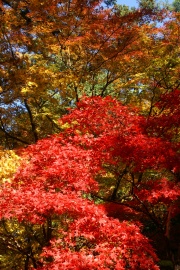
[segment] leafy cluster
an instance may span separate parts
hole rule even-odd
[[[180,92],[179,88],[180,46],[178,1],[174,1],[174,9],[159,5],[154,1],[139,1],[139,8],[130,8],[124,5],[117,5],[115,1],[97,1],[75,0],[69,1],[1,0],[0,8],[0,145],[0,268],[7,270],[11,269],[24,270],[36,269],[41,270],[55,269],[98,270],[122,270],[128,269],[159,270],[158,257],[162,260],[159,265],[168,264],[175,268],[179,264],[180,184],[180,135]]]

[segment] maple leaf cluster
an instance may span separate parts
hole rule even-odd
[[[138,114],[137,110],[130,110],[114,99],[110,97],[103,98],[99,97],[85,98],[77,104],[77,108],[71,109],[69,113],[60,120],[60,125],[65,129],[61,133],[39,141],[25,149],[21,155],[23,160],[12,181],[3,183],[0,193],[0,207],[1,211],[0,218],[8,220],[17,219],[19,223],[32,224],[42,226],[51,218],[51,235],[44,247],[39,262],[39,269],[128,269],[159,269],[156,264],[157,258],[147,238],[142,235],[139,223],[132,223],[128,221],[123,221],[107,216],[107,208],[93,202],[92,195],[97,195],[100,190],[100,185],[97,180],[98,175],[105,176],[113,168],[113,178],[139,172],[143,173],[151,169],[161,172],[166,169],[172,168],[173,164],[165,155],[171,156],[173,161],[177,162],[178,154],[168,140],[149,136],[146,130],[146,119]],[[156,179],[147,178],[144,182],[136,181],[132,182],[127,176],[127,185],[131,185],[131,190],[126,191],[127,195],[126,207],[121,207],[122,216],[126,216],[122,212],[131,209],[132,214],[145,208],[147,212],[151,204],[158,205],[163,203],[167,207],[178,199],[180,193],[180,189],[178,185],[166,178]],[[117,201],[117,193],[114,193],[114,200]],[[52,222],[57,223],[54,228]],[[124,199],[118,202],[124,202]]]
[[[139,1],[138,9],[116,4],[116,1],[86,0],[59,1],[35,0],[1,0],[0,5],[0,78],[0,144],[4,150],[0,152],[0,253],[1,259],[0,268],[8,269],[159,269],[156,265],[157,257],[145,235],[150,238],[159,258],[179,262],[178,224],[180,204],[180,164],[179,139],[180,109],[179,72],[180,56],[179,14],[146,1]],[[161,253],[161,246],[165,246]]]

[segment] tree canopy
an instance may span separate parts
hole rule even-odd
[[[180,128],[180,84],[179,80],[180,62],[180,41],[178,0],[173,2],[174,8],[168,8],[153,1],[140,1],[137,9],[118,4],[114,1],[84,0],[45,1],[0,0],[0,9],[0,150],[0,268],[7,270],[12,269],[22,270],[73,269],[115,270],[135,269],[163,269],[163,263],[173,269],[179,265],[180,241],[179,237],[180,213]]]
[[[166,90],[166,84],[173,89],[177,87],[179,58],[177,57],[179,49],[177,32],[178,26],[178,18],[172,19],[172,27],[166,22],[161,28],[156,23],[169,15],[165,11],[147,8],[132,10],[127,7],[115,5],[111,8],[104,8],[102,1],[40,1],[1,1],[1,60],[0,64],[1,80],[0,84],[1,94],[1,129],[1,144],[10,149],[30,144],[49,134],[60,132],[57,122],[59,117],[65,113],[67,106],[77,101],[84,94],[92,96],[97,95],[105,96],[109,94],[121,99],[125,102],[137,102],[146,107],[146,103],[157,100],[159,95],[159,88],[155,86],[161,81],[162,92]],[[172,73],[174,78],[168,80]],[[157,94],[152,93],[156,90]],[[176,36],[175,41],[173,35]]]

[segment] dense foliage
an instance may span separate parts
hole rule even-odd
[[[144,113],[152,113],[153,108],[161,93],[178,88],[179,82],[179,19],[178,15],[163,9],[159,9],[155,6],[149,6],[141,4],[142,8],[136,9],[116,5],[111,8],[106,8],[102,1],[32,1],[22,1],[0,0],[0,22],[1,26],[0,39],[1,50],[0,55],[0,94],[1,98],[0,105],[1,114],[0,125],[1,144],[6,148],[15,148],[33,143],[49,134],[60,132],[57,122],[60,116],[65,113],[67,107],[78,100],[84,94],[91,96],[98,95],[105,96],[110,94],[127,104],[135,104],[140,107]]]
[[[179,84],[180,59],[180,40],[178,0],[170,7],[159,5],[154,1],[140,1],[137,9],[119,5],[112,1],[69,1],[1,0],[0,5],[0,47],[0,144],[0,268],[7,270],[12,269],[23,270],[72,269],[116,270],[131,269],[160,269],[166,263],[173,269],[179,264],[180,258],[180,153],[179,149],[180,143],[180,95]]]

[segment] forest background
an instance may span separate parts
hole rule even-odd
[[[180,265],[180,153],[179,149],[180,97],[180,13],[180,1],[176,0],[171,3],[141,0],[134,8],[111,1],[86,0],[40,1],[30,0],[25,1],[1,0],[0,5],[0,182],[0,268],[7,270],[12,269],[108,269],[179,269]]]

